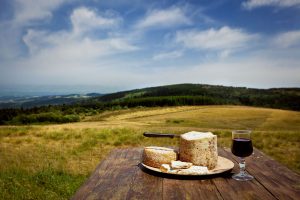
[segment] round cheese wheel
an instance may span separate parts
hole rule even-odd
[[[177,154],[175,150],[174,149],[162,147],[151,146],[149,147],[145,147],[143,153],[143,164],[153,167],[158,168],[160,168],[162,164],[170,164],[171,162],[172,161],[177,160]]]

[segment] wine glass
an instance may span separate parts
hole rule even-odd
[[[232,178],[239,181],[245,181],[252,180],[254,177],[248,174],[245,170],[246,165],[245,161],[245,157],[247,157],[251,155],[253,151],[253,148],[251,138],[251,131],[249,130],[236,130],[232,131],[232,145],[231,149],[232,153],[240,159],[239,165],[240,167],[240,172],[236,174],[233,175]]]

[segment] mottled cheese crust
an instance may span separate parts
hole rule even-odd
[[[149,146],[151,147],[145,147],[143,153],[143,163],[146,165],[157,168],[160,168],[162,164],[170,164],[172,160],[177,160],[177,154],[175,151],[175,150],[169,148],[161,147]]]
[[[180,159],[181,161],[190,162],[194,164],[195,165],[201,166],[205,166],[209,169],[212,169],[216,167],[218,159],[217,146],[217,136],[212,134],[211,132],[204,132],[206,133],[192,131],[181,135],[179,152],[180,150]]]

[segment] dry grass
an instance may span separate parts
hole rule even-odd
[[[235,106],[191,106],[193,107],[151,108],[145,108],[106,112],[98,115],[86,118],[84,122],[58,125],[12,126],[0,126],[0,192],[4,199],[28,199],[37,198],[41,195],[48,194],[47,199],[68,199],[111,149],[132,146],[146,146],[150,145],[173,146],[178,145],[178,140],[165,138],[146,138],[142,136],[143,131],[171,132],[179,134],[192,130],[212,131],[218,135],[219,146],[230,146],[230,137],[232,129],[252,129],[254,145],[280,162],[299,173],[300,169],[299,161],[300,155],[300,112]],[[61,191],[69,191],[64,193]]]

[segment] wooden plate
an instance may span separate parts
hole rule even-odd
[[[209,171],[207,174],[198,175],[190,174],[180,174],[169,172],[164,172],[159,169],[160,168],[155,168],[141,163],[144,167],[152,171],[158,172],[166,174],[171,174],[187,176],[186,175],[198,176],[213,175],[222,173],[230,170],[234,167],[234,163],[230,160],[226,158],[219,156],[218,157],[218,161],[217,165],[214,169],[210,170]]]

